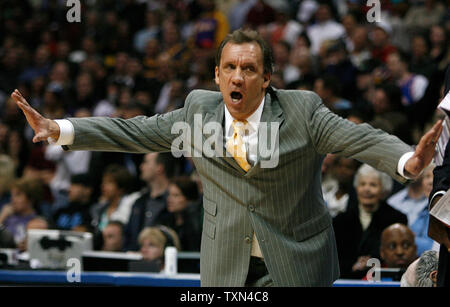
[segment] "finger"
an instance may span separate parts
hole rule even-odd
[[[443,130],[442,120],[441,123],[438,129],[438,132],[435,138],[435,143],[437,143],[438,139],[439,139],[441,134]]]
[[[11,96],[19,107],[23,110],[25,109],[23,108],[29,107],[29,106],[25,99],[17,94],[15,91]]]
[[[45,133],[39,133],[34,136],[32,141],[34,142],[32,143],[36,143],[44,141],[46,141],[48,138],[50,136]]]
[[[31,107],[30,106],[26,100],[18,90],[17,89],[11,94],[12,98],[17,102],[15,103],[21,104],[25,106]]]

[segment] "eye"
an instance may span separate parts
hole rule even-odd
[[[231,70],[235,69],[235,65],[230,63],[225,65],[225,69],[230,70]]]

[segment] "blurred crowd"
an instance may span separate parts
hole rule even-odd
[[[192,162],[187,158],[175,158],[170,154],[153,153],[145,155],[97,152],[65,152],[59,147],[32,143],[33,132],[9,95],[17,87],[33,107],[49,118],[100,116],[130,118],[140,115],[150,116],[183,107],[185,98],[192,89],[218,90],[214,80],[215,50],[227,33],[239,28],[251,28],[260,32],[273,48],[275,65],[271,85],[278,89],[297,89],[315,91],[332,111],[358,124],[366,123],[395,135],[412,146],[440,115],[435,109],[442,97],[444,74],[450,60],[450,1],[424,0],[381,0],[380,22],[368,22],[367,15],[371,14],[367,1],[349,0],[320,1],[310,0],[81,0],[81,22],[67,22],[67,0],[1,0],[0,5],[0,203],[1,245],[26,249],[26,229],[49,228],[94,232],[97,250],[139,251],[149,259],[157,259],[168,244],[184,251],[199,251],[202,226],[202,186]],[[322,169],[324,198],[334,220],[342,277],[363,278],[368,258],[380,258],[384,265],[405,268],[434,244],[427,236],[427,199],[432,182],[432,166],[416,181],[404,188],[377,171],[354,160],[328,155]]]

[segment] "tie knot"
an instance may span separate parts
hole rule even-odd
[[[236,133],[242,136],[244,132],[247,121],[245,120],[242,121],[234,120],[232,123],[233,128]]]

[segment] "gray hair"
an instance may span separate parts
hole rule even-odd
[[[382,188],[382,193],[384,198],[388,196],[392,189],[393,185],[393,181],[391,177],[385,173],[377,170],[369,165],[367,164],[363,164],[357,171],[354,178],[354,187],[356,188],[361,177],[364,176],[371,175],[375,175],[379,178]]]
[[[418,262],[415,270],[416,278],[416,287],[432,287],[434,282],[430,279],[430,275],[433,271],[437,271],[438,267],[438,256],[436,251],[430,250],[424,252],[421,256]]]

